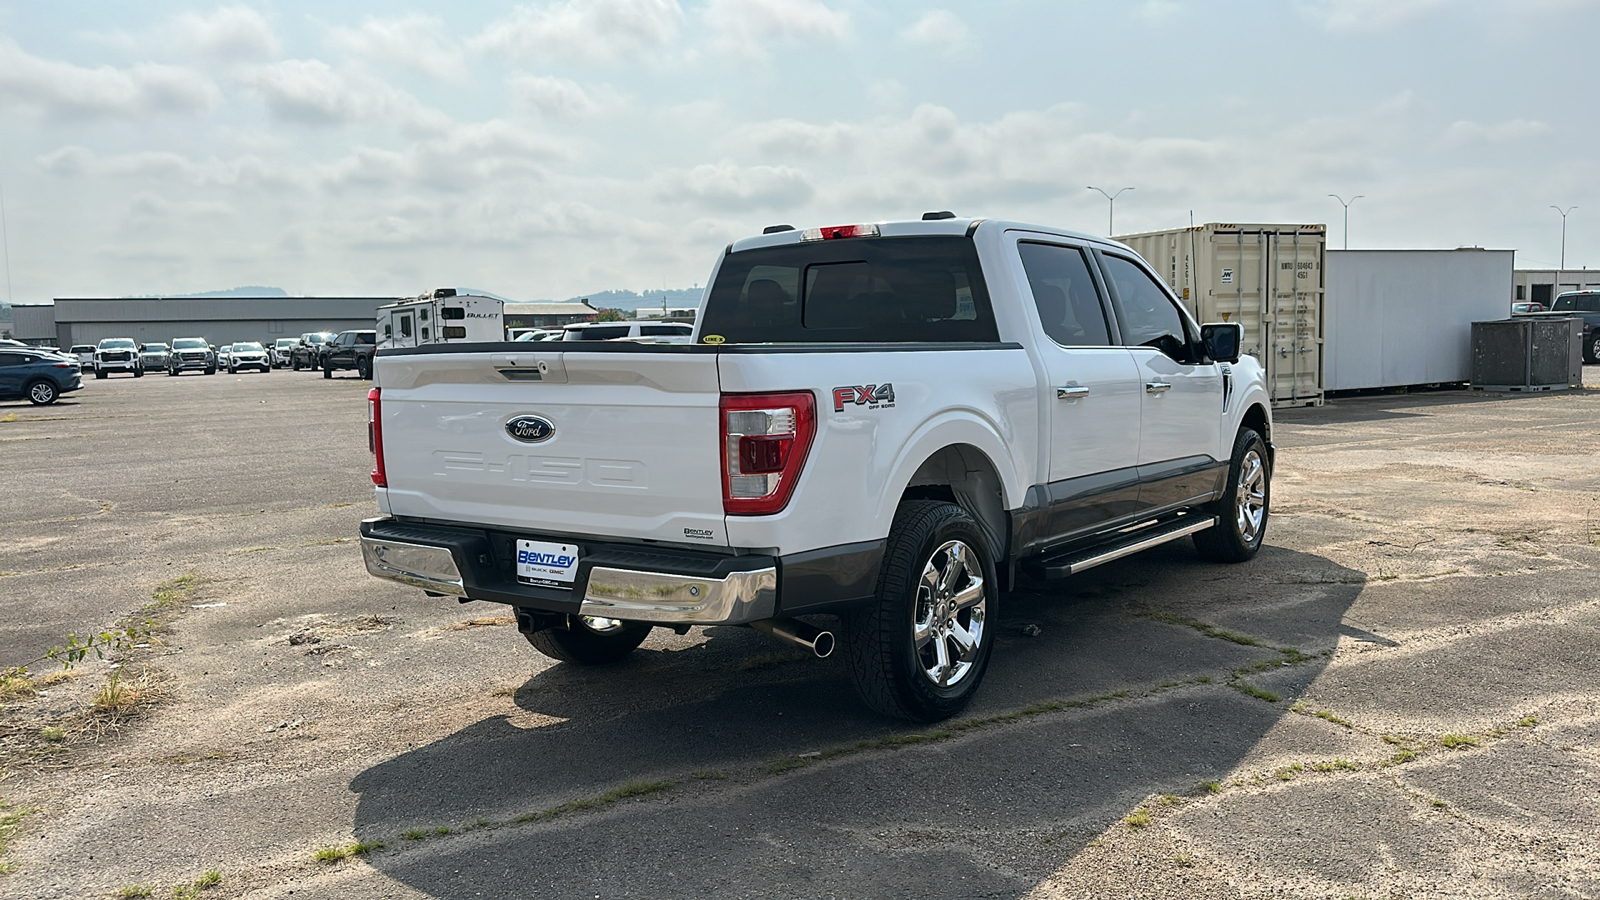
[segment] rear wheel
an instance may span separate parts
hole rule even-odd
[[[372,363],[370,358],[358,358],[357,363],[357,368],[358,376],[364,380],[370,380]]]
[[[875,602],[851,614],[846,621],[845,645],[854,684],[865,703],[882,714],[924,722],[939,721],[956,714],[970,701],[983,677],[993,646],[998,582],[993,561],[977,524],[963,508],[944,501],[907,501],[898,509],[887,543]]]
[[[133,369],[133,376],[137,378],[144,376],[144,371],[142,367]]]
[[[30,384],[27,389],[27,397],[32,405],[49,405],[58,399],[59,393],[55,383],[42,379]]]
[[[331,363],[324,363],[322,371],[324,379],[332,379],[333,369]]]
[[[653,629],[649,624],[586,616],[568,616],[569,627],[563,628],[549,628],[526,634],[528,642],[542,654],[559,661],[585,665],[607,664],[621,660],[638,647]]]
[[[1587,348],[1587,362],[1592,363],[1600,362],[1600,333],[1597,333],[1591,340]]]
[[[96,368],[94,375],[97,380],[102,380],[108,377],[108,373]]]
[[[1217,525],[1194,534],[1193,541],[1202,558],[1218,562],[1242,562],[1253,557],[1261,545],[1266,530],[1270,501],[1270,464],[1265,441],[1252,428],[1241,428],[1235,440],[1224,497],[1211,508],[1218,518]]]

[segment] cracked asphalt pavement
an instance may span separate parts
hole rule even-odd
[[[856,703],[841,659],[817,661],[748,628],[658,631],[620,665],[584,670],[537,656],[499,605],[439,599],[365,575],[353,536],[370,503],[363,381],[280,371],[266,375],[110,378],[45,408],[0,403],[6,498],[0,510],[0,666],[32,664],[36,685],[8,684],[0,727],[0,897],[111,897],[138,886],[164,897],[213,870],[222,876],[205,898],[850,897],[1592,897],[1600,895],[1600,589],[1600,390],[1527,396],[1449,392],[1345,398],[1320,409],[1278,411],[1272,517],[1262,554],[1240,567],[1206,564],[1180,542],[1059,582],[1028,585],[1001,600],[996,655],[980,695],[962,718],[928,728],[881,720]],[[40,655],[65,639],[151,616],[160,626],[119,670],[135,701],[118,717],[90,708],[111,669],[92,657],[65,675]]]

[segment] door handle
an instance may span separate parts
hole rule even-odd
[[[1090,388],[1085,386],[1075,385],[1069,385],[1056,388],[1057,399],[1079,399],[1090,395]]]
[[[1157,381],[1153,381],[1145,383],[1145,389],[1148,394],[1157,394],[1165,392],[1171,389],[1172,385],[1169,383]]]

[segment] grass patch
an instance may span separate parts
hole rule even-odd
[[[18,413],[12,412],[0,418],[0,423],[10,423],[18,421]]]
[[[1520,720],[1516,724],[1516,726],[1522,728],[1530,728],[1536,726],[1539,722],[1538,718],[1533,715],[1529,715]]]
[[[667,779],[654,781],[641,779],[628,782],[610,791],[595,797],[578,799],[543,810],[517,817],[514,822],[519,823],[548,820],[566,814],[600,808],[626,799],[643,796],[667,790],[678,784],[676,780]]]
[[[1454,750],[1481,746],[1482,742],[1480,738],[1469,735],[1449,733],[1442,736],[1439,741],[1442,746]]]
[[[1242,681],[1237,681],[1231,685],[1235,690],[1252,697],[1263,700],[1270,703],[1275,703],[1281,699],[1278,695],[1269,691],[1261,689]]]
[[[1435,808],[1440,809],[1444,809],[1448,807],[1448,803],[1442,799],[1435,798],[1431,801],[1431,805]]]
[[[1360,769],[1360,765],[1350,760],[1340,759],[1335,760],[1319,762],[1312,765],[1313,770],[1324,773],[1339,771],[1355,771]]]
[[[47,742],[56,743],[64,741],[66,737],[65,729],[59,726],[48,726],[40,730],[40,737]]]
[[[343,860],[350,855],[349,849],[341,844],[317,849],[313,852],[313,857],[316,862],[324,864],[332,864]]]
[[[203,892],[219,885],[222,880],[222,874],[217,870],[209,870],[188,885],[175,885],[172,890],[172,900],[197,900]]]
[[[1296,763],[1279,769],[1274,773],[1274,777],[1282,781],[1291,781],[1304,771],[1303,767],[1300,763]]]
[[[1203,782],[1201,786],[1208,794],[1215,794],[1219,793],[1223,790],[1223,786],[1219,781],[1212,780]]]
[[[0,856],[4,855],[10,840],[15,834],[21,823],[27,816],[36,811],[35,807],[24,807],[14,808],[4,804],[0,804]]]
[[[700,769],[692,772],[692,777],[698,780],[722,780],[727,777],[723,774],[714,770]]]
[[[424,828],[414,827],[406,830],[403,834],[404,839],[410,841],[416,841],[426,839],[429,835],[429,831]]]
[[[200,583],[199,576],[193,573],[187,573],[178,577],[161,582],[153,589],[150,602],[141,609],[141,613],[153,613],[171,610],[179,607],[191,600]]]
[[[1175,865],[1180,868],[1191,868],[1195,866],[1195,861],[1191,854],[1184,853],[1176,855],[1173,860]]]
[[[437,826],[434,830],[434,834],[437,836],[446,836],[454,832],[449,826]]]
[[[1125,817],[1124,821],[1130,830],[1137,830],[1148,826],[1152,820],[1150,813],[1144,807],[1138,807]]]
[[[15,669],[0,673],[0,702],[7,702],[29,698],[37,695],[38,691],[37,686],[25,669]]]
[[[111,678],[97,691],[91,706],[93,713],[112,719],[132,718],[141,714],[149,707],[166,699],[168,693],[153,682],[148,673],[143,673],[136,678]]]
[[[1246,646],[1267,646],[1260,641],[1247,635],[1211,625],[1199,620],[1160,611],[1152,611],[1141,614],[1143,617],[1151,620],[1193,629],[1206,636]]]
[[[133,898],[147,898],[153,896],[153,890],[148,886],[140,884],[126,885],[120,889],[115,896],[121,900],[133,900]]]
[[[1414,750],[1407,748],[1402,748],[1393,754],[1387,764],[1390,765],[1398,765],[1408,763],[1418,758],[1419,754]]]

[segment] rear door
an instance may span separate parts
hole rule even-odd
[[[538,534],[627,538],[726,546],[718,438],[719,386],[716,355],[626,344],[576,351],[571,343],[529,343],[511,351],[382,353],[376,359],[375,383],[380,389],[389,511],[395,515],[497,526]]]

